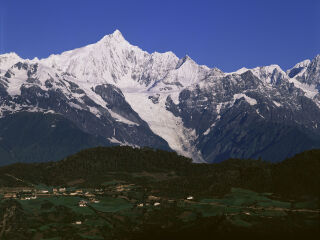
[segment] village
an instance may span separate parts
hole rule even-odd
[[[47,188],[42,187],[41,189],[33,187],[12,187],[0,188],[0,199],[9,199],[14,199],[24,201],[31,201],[39,198],[60,197],[79,197],[83,198],[78,202],[78,207],[87,207],[89,203],[100,203],[99,197],[106,196],[125,199],[129,202],[133,203],[136,207],[140,208],[144,207],[153,206],[157,207],[161,205],[162,202],[173,203],[177,200],[163,198],[151,195],[146,196],[139,200],[129,197],[127,193],[135,186],[132,184],[121,184],[110,187],[105,188],[87,189],[65,188],[67,187]],[[183,200],[188,201],[194,200],[194,196],[188,196]]]
[[[100,195],[104,193],[102,189],[94,189],[94,191],[85,191],[81,189],[71,190],[68,189],[64,187],[59,188],[45,189],[39,189],[28,187],[17,187],[15,188],[0,188],[0,194],[3,195],[3,199],[8,199],[29,200],[33,200],[39,198],[45,198],[55,196],[57,197],[62,196],[80,196],[84,197],[90,201],[90,202],[97,203],[100,201],[96,199],[96,195]],[[83,201],[79,206],[84,206],[83,202],[87,201]]]

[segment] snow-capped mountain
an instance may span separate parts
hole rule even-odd
[[[22,111],[61,115],[86,134],[102,138],[110,144],[145,146],[173,150],[198,162],[207,162],[220,161],[230,157],[262,158],[272,161],[278,161],[299,151],[320,146],[320,131],[317,127],[320,123],[320,55],[311,61],[305,60],[285,72],[277,65],[273,65],[248,69],[244,68],[232,73],[225,73],[216,68],[211,69],[206,66],[199,65],[188,56],[180,59],[172,52],[160,53],[156,52],[151,54],[129,43],[118,30],[96,43],[57,55],[52,55],[45,59],[22,59],[14,53],[0,55],[0,117],[5,118]]]

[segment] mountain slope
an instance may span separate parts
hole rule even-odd
[[[107,35],[96,43],[57,55],[52,55],[45,59],[22,59],[14,53],[0,55],[0,116],[4,117],[21,111],[38,112],[50,111],[62,115],[86,133],[102,137],[111,144],[138,146],[146,146],[163,149],[171,149],[198,162],[210,162],[219,161],[232,157],[261,157],[271,161],[279,161],[298,152],[319,146],[320,102],[319,86],[320,82],[320,54],[312,60],[302,61],[286,72],[277,65],[258,67],[251,69],[244,68],[232,73],[225,73],[218,69],[199,65],[188,56],[180,59],[171,52],[150,54],[130,44],[117,29],[113,34]],[[283,150],[281,154],[275,154],[278,150]]]
[[[45,114],[41,113],[20,112],[0,119],[0,165],[3,165],[16,162],[37,162],[56,161],[66,156],[77,152],[82,149],[98,146],[110,146],[110,143],[101,137],[91,135],[80,130],[77,126],[60,115],[48,113]]]

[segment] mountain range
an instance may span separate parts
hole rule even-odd
[[[23,59],[14,53],[0,54],[0,165],[16,162],[50,161],[60,159],[84,148],[96,146],[127,145],[137,147],[148,147],[175,151],[179,154],[191,158],[196,162],[219,162],[229,158],[261,158],[268,161],[277,162],[306,150],[320,147],[320,54],[311,60],[302,61],[286,72],[277,65],[258,67],[252,69],[242,68],[235,72],[226,73],[218,69],[200,65],[187,56],[180,59],[172,52],[158,53],[149,53],[129,43],[118,30],[117,30],[96,43],[42,59]]]

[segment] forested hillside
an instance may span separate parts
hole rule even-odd
[[[231,159],[215,164],[200,164],[192,163],[192,160],[178,155],[174,152],[168,152],[146,148],[142,148],[118,147],[99,147],[81,151],[58,162],[23,164],[19,163],[0,168],[1,186],[23,183],[19,182],[14,182],[4,174],[11,174],[33,184],[59,185],[64,186],[69,182],[79,178],[83,179],[81,185],[88,186],[99,185],[109,179],[130,179],[147,185],[151,183],[142,178],[134,177],[135,173],[161,173],[173,176],[162,180],[157,187],[163,194],[184,194],[188,191],[203,195],[211,194],[216,195],[223,194],[229,191],[231,187],[239,187],[261,192],[266,191],[273,192],[292,197],[306,195],[319,196],[320,182],[320,150],[313,150],[304,152],[282,162],[273,164],[258,160]],[[152,185],[158,185],[154,181]]]

